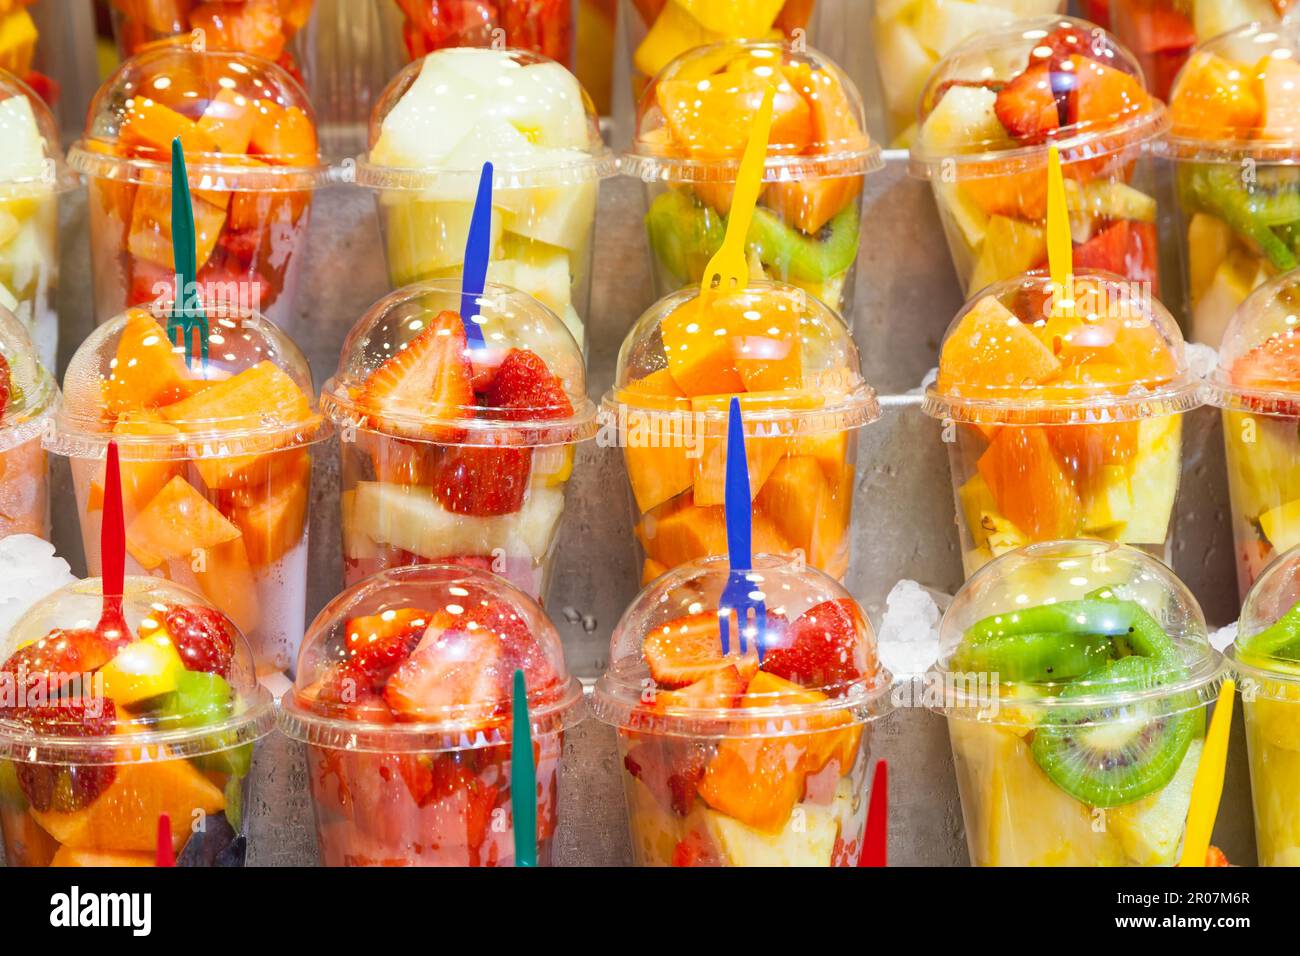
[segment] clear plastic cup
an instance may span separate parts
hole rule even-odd
[[[561,317],[579,343],[585,342],[584,323],[590,300],[592,247],[599,181],[615,172],[615,160],[603,144],[589,98],[564,66],[524,51],[456,48],[437,51],[405,67],[382,94],[371,119],[370,149],[357,166],[356,181],[375,190],[391,281],[397,287],[432,278],[459,278],[482,167],[487,160],[495,165],[489,279],[527,292]]]
[[[502,45],[538,54],[571,68],[574,63],[576,24],[575,0],[409,0],[380,0],[395,3],[401,12],[402,39],[409,57],[414,60],[441,49],[460,47],[498,47]]]
[[[971,578],[958,593],[940,625],[940,659],[928,677],[941,682],[971,862],[979,866],[1169,866],[1177,861],[1205,730],[1206,709],[1216,696],[1222,661],[1209,644],[1203,615],[1194,597],[1166,566],[1141,551],[1112,543],[1076,540],[1035,544],[1000,557]]]
[[[577,343],[557,316],[526,294],[491,283],[485,291],[477,324],[484,347],[468,345],[460,314],[460,292],[457,280],[434,280],[404,288],[376,302],[353,328],[344,343],[338,371],[322,388],[322,408],[339,429],[341,457],[341,517],[346,577],[349,585],[381,569],[428,563],[458,564],[495,571],[536,600],[544,596],[578,441],[594,437],[596,409],[587,397],[583,358]]]
[[[763,554],[744,577],[766,612],[744,627],[744,644],[735,623],[742,610],[722,605],[731,571],[725,556],[692,561],[661,577],[637,596],[613,631],[608,667],[592,696],[593,715],[617,729],[634,862],[643,866],[856,866],[861,855],[867,804],[867,775],[872,723],[888,711],[890,676],[877,660],[874,634],[859,606],[838,582],[795,559]],[[720,618],[731,620],[726,655],[720,640]]]
[[[23,325],[7,310],[0,309],[0,538],[15,534],[29,534],[49,539],[50,529],[47,458],[42,441],[60,397],[57,385],[40,360]]]
[[[512,767],[512,681],[516,668],[525,671],[536,777],[538,863],[549,865],[558,812],[558,779],[565,732],[585,716],[581,685],[568,673],[558,632],[536,602],[498,576],[476,569],[442,565],[426,565],[383,571],[350,587],[323,609],[309,629],[299,656],[295,687],[281,701],[281,729],[292,738],[305,742],[321,862],[327,866],[510,866],[515,858],[511,793]]]
[[[644,181],[648,207],[646,223],[657,293],[661,296],[701,282],[706,266],[723,241],[741,156],[766,89],[775,75],[778,81],[762,191],[747,240],[751,276],[795,284],[834,308],[847,311],[851,303],[861,224],[863,176],[882,166],[878,149],[867,136],[861,99],[851,80],[825,56],[813,50],[799,50],[776,43],[740,41],[692,49],[661,70],[640,100],[634,144],[623,160],[623,171]]]
[[[30,88],[10,73],[0,71],[0,140],[6,144],[0,163],[0,306],[17,316],[34,339],[42,362],[52,367],[56,359],[58,327],[55,299],[58,275],[58,195],[76,187],[77,179],[63,164],[56,122],[46,103]]]
[[[178,866],[244,866],[247,850],[246,829],[250,770],[256,742],[275,726],[274,701],[255,679],[253,655],[238,628],[200,595],[161,579],[127,576],[118,618],[103,614],[102,583],[97,577],[69,584],[37,602],[3,638],[0,670],[13,694],[0,715],[0,829],[8,866],[122,867],[155,865],[160,816],[167,815]]]
[[[814,10],[815,0],[729,0],[720,4],[714,0],[620,0],[632,69],[634,96],[639,99],[648,83],[676,58],[698,47],[731,40],[762,40],[791,41],[805,39]]]
[[[1217,367],[1206,390],[1207,402],[1221,407],[1239,587],[1243,599],[1275,556],[1300,544],[1300,340],[1294,328],[1300,296],[1300,275],[1290,273],[1271,280],[1251,294],[1235,313],[1224,334]]]
[[[276,63],[301,81],[298,61],[291,49],[293,41],[306,25],[313,12],[314,0],[143,0],[109,0],[113,34],[119,55],[125,59],[142,52],[159,41],[175,38],[210,50],[251,54]]]
[[[105,450],[110,439],[119,445],[128,572],[167,577],[203,594],[235,622],[251,643],[259,675],[283,670],[292,665],[303,630],[308,576],[308,539],[312,445],[331,433],[316,408],[310,369],[296,345],[267,319],[255,313],[208,308],[207,361],[200,363],[201,336],[195,333],[192,365],[167,334],[169,306],[131,310],[95,330],[75,353],[65,375],[63,401],[48,448],[69,459],[88,567],[99,574]]]
[[[912,174],[930,180],[958,279],[969,297],[988,285],[1046,265],[1046,200],[1049,145],[1060,148],[1076,269],[1101,269],[1150,286],[1159,295],[1157,212],[1150,148],[1169,123],[1164,105],[1147,94],[1135,58],[1102,29],[1068,17],[1042,17],[982,33],[952,50],[934,69],[921,100],[919,129],[911,153]]]
[[[1300,170],[1293,163],[1300,141],[1300,120],[1283,108],[1294,87],[1300,88],[1300,25],[1293,21],[1280,24],[1254,24],[1221,36],[1199,48],[1179,74],[1170,99],[1171,130],[1163,149],[1172,157],[1178,196],[1175,223],[1186,286],[1190,339],[1217,347],[1235,310],[1253,290],[1275,276],[1295,269],[1300,260]]]
[[[943,340],[937,381],[928,388],[923,408],[944,425],[943,438],[949,447],[964,568],[968,577],[992,558],[1030,543],[1070,538],[1092,538],[1134,545],[1168,561],[1172,545],[1172,514],[1182,468],[1182,413],[1201,404],[1198,378],[1189,370],[1177,324],[1144,285],[1126,282],[1113,274],[1088,271],[1074,275],[1073,310],[1054,316],[1051,279],[1037,272],[990,286],[962,307]]]
[[[946,55],[975,34],[1042,16],[1065,13],[1066,0],[890,0],[878,0],[874,10],[874,51],[884,96],[889,142],[892,147],[905,148],[915,145],[917,137],[918,109],[932,71]]]
[[[1270,565],[1245,598],[1233,647],[1227,652],[1228,666],[1235,674],[1242,698],[1252,789],[1258,863],[1262,866],[1300,866],[1300,577],[1297,573],[1300,551],[1291,550]]]
[[[69,164],[89,178],[91,251],[97,321],[106,322],[127,307],[173,298],[175,274],[171,236],[171,143],[179,135],[185,152],[196,230],[197,283],[205,299],[230,302],[263,313],[282,324],[291,318],[305,244],[313,189],[325,180],[326,169],[319,161],[314,115],[300,84],[276,65],[247,54],[197,51],[171,43],[124,62],[97,93],[90,106],[84,136],[69,150]]]
[[[631,329],[620,351],[614,385],[602,401],[600,445],[622,447],[629,481],[643,584],[686,561],[727,552],[724,498],[729,399],[738,397],[743,414],[753,509],[753,550],[779,554],[801,553],[808,563],[840,579],[848,566],[858,428],[880,417],[875,392],[861,379],[858,350],[841,315],[793,286],[758,282],[739,292],[714,293],[702,317],[698,289],[676,292],[650,308]]]
[[[1154,95],[1168,102],[1176,75],[1196,47],[1230,31],[1254,22],[1275,29],[1287,5],[1286,0],[1176,0],[1113,0],[1110,19],[1114,33],[1135,55]]]

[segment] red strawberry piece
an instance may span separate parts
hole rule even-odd
[[[1012,137],[1021,142],[1041,143],[1060,126],[1057,93],[1052,80],[1052,70],[1045,62],[1030,67],[1004,87],[998,94],[994,106],[996,116]]]
[[[651,675],[661,688],[678,688],[693,684],[715,672],[735,665],[743,677],[751,676],[757,668],[757,653],[754,647],[745,656],[740,655],[738,641],[733,631],[729,656],[723,657],[718,616],[713,612],[703,612],[670,621],[651,631],[643,640],[643,653]]]
[[[127,306],[148,305],[152,303],[169,301],[175,299],[175,278],[173,270],[142,259],[132,259],[128,267],[129,283],[127,298]]]
[[[313,709],[325,715],[370,723],[392,723],[393,715],[379,692],[373,689],[370,676],[349,659],[331,664],[316,687]]]
[[[573,40],[573,23],[570,0],[514,0],[501,6],[501,20],[512,48],[531,50],[563,63],[569,59]]]
[[[857,605],[848,598],[821,603],[809,609],[790,626],[787,645],[769,650],[762,665],[764,670],[791,682],[832,693],[861,678],[874,667],[874,661],[870,660],[862,633],[864,626]]]
[[[435,469],[434,490],[443,507],[454,513],[475,516],[496,516],[515,513],[522,508],[528,486],[532,460],[532,449],[470,445],[454,445],[445,449]]]
[[[369,678],[371,687],[379,689],[390,674],[409,656],[425,633],[433,616],[422,609],[404,608],[387,610],[378,614],[350,619],[345,626],[345,641],[353,666]]]
[[[491,815],[498,802],[499,788],[485,783],[473,769],[463,750],[443,753],[402,755],[399,759],[399,771],[416,805],[422,808],[444,801],[450,810],[461,813],[467,847],[472,865],[477,865],[479,852],[485,841],[491,822]]]
[[[52,697],[77,688],[80,676],[95,671],[113,658],[120,644],[93,630],[87,629],[68,630],[56,629],[43,638],[16,650],[0,669],[14,676],[14,686],[24,682],[29,694],[39,686],[45,697]],[[16,708],[5,707],[6,715],[14,713]]]
[[[517,421],[535,421],[567,418],[573,414],[573,407],[564,389],[562,381],[551,372],[542,358],[529,349],[511,349],[502,362],[486,395],[487,403],[500,411],[502,418]]]
[[[1089,269],[1100,270],[1120,275],[1125,275],[1125,258],[1129,243],[1129,221],[1121,220],[1109,225],[1099,231],[1082,244],[1074,246],[1073,257],[1074,268],[1078,270]]]
[[[2,417],[8,405],[11,391],[11,374],[9,364],[2,354],[0,354],[0,417]]]
[[[1186,16],[1171,5],[1139,3],[1129,3],[1125,15],[1129,22],[1132,50],[1140,56],[1163,52],[1185,53],[1197,44],[1197,36],[1192,23]]]
[[[359,398],[360,405],[386,430],[408,437],[450,443],[462,440],[465,430],[454,426],[428,423],[437,420],[444,422],[467,417],[475,404],[465,332],[460,316],[455,312],[443,311],[399,351],[370,374]]]
[[[400,721],[435,721],[485,717],[477,708],[499,701],[502,661],[500,643],[490,634],[482,630],[450,629],[436,634],[431,631],[412,654],[396,670],[388,680],[383,693],[384,699]]]
[[[624,766],[629,774],[643,783],[655,797],[661,805],[682,817],[688,816],[694,805],[699,784],[702,780],[711,755],[711,748],[700,742],[679,738],[654,737],[633,746],[624,757]]]
[[[87,806],[109,787],[115,778],[115,768],[112,764],[96,765],[58,765],[35,762],[15,761],[19,785],[31,806],[40,811],[52,810],[70,812]],[[110,699],[75,696],[62,698],[41,706],[29,706],[22,709],[20,719],[39,734],[61,737],[89,738],[110,736],[114,733],[115,711],[113,703]]]
[[[498,637],[502,650],[504,673],[508,680],[513,681],[513,673],[517,669],[524,671],[526,687],[530,695],[548,689],[557,683],[558,677],[550,661],[527,624],[514,608],[502,602],[491,602],[480,617],[481,622]]]
[[[691,830],[674,848],[671,860],[672,867],[696,867],[721,865],[720,853],[712,840],[697,830]]]
[[[60,93],[60,84],[49,76],[41,72],[33,70],[25,74],[24,81],[48,106],[56,106]]]
[[[661,691],[656,694],[654,708],[660,710],[672,707],[702,709],[735,707],[745,692],[748,683],[736,666],[730,665],[714,671],[701,679],[679,690]]]
[[[218,674],[228,678],[234,653],[234,638],[230,623],[223,614],[215,609],[196,605],[169,605],[163,616],[163,625],[187,669]]]

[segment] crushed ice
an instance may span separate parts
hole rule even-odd
[[[15,622],[35,603],[53,591],[77,580],[66,561],[55,554],[54,546],[41,538],[27,534],[14,534],[0,540],[0,637],[6,634]]]
[[[912,580],[903,579],[893,587],[886,599],[886,606],[877,637],[879,655],[882,662],[896,678],[906,678],[923,673],[937,661],[939,649],[939,624],[942,614],[941,605],[945,606],[952,600],[949,596],[924,587]]]
[[[1210,645],[1217,651],[1223,653],[1235,640],[1237,634],[1238,622],[1234,622],[1212,632],[1209,636]]]

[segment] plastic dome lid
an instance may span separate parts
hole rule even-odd
[[[1105,272],[1081,271],[1074,276],[1072,307],[1054,316],[1051,278],[1042,272],[1030,273],[988,286],[965,305],[950,326],[942,343],[937,381],[927,389],[924,408],[932,417],[984,424],[1060,424],[1127,420],[1189,410],[1200,403],[1200,383],[1188,366],[1181,332],[1169,312],[1149,294],[1148,287]]]
[[[32,606],[0,641],[0,664],[16,692],[15,705],[0,711],[0,757],[41,763],[112,764],[153,761],[165,757],[192,757],[245,745],[267,734],[274,724],[274,704],[269,693],[257,683],[253,654],[239,629],[207,600],[193,592],[160,578],[128,576],[125,580],[121,623],[102,624],[102,580],[95,577],[64,586]]]
[[[768,85],[776,85],[764,181],[789,181],[807,177],[860,175],[881,167],[880,148],[869,141],[861,97],[850,78],[828,58],[814,50],[796,51],[790,46],[772,42],[732,41],[693,48],[670,62],[647,87],[639,104],[634,144],[623,160],[624,172],[648,181],[731,182],[736,178],[740,160]]]
[[[1047,144],[1059,146],[1063,164],[1099,158],[1158,137],[1169,124],[1163,104],[1148,94],[1137,59],[1109,33],[1083,20],[1049,15],[1025,20],[980,33],[948,53],[933,70],[921,99],[919,139],[911,152],[911,172],[922,177],[954,176],[961,178],[1000,175],[1047,165]]]
[[[1220,346],[1218,366],[1208,382],[1207,401],[1220,407],[1290,417],[1300,414],[1300,275],[1290,272],[1274,278],[1251,293],[1236,310],[1226,329]]]
[[[261,314],[240,308],[208,306],[207,359],[201,360],[202,342],[198,332],[192,335],[192,362],[187,365],[185,349],[167,336],[171,303],[132,308],[93,331],[74,354],[65,373],[63,401],[55,418],[55,434],[48,447],[56,453],[79,458],[100,457],[111,439],[118,443],[122,458],[216,458],[270,452],[327,438],[331,430],[317,410],[308,362],[289,337]]]
[[[524,670],[530,716],[535,734],[557,733],[583,719],[582,687],[566,668],[560,637],[538,603],[500,577],[484,571],[446,565],[422,565],[380,572],[350,587],[328,604],[309,626],[298,656],[295,687],[281,701],[281,727],[289,736],[317,745],[353,750],[389,752],[456,750],[510,744],[513,672]]]
[[[1082,725],[1121,718],[1114,710],[1086,713],[1088,705],[1161,701],[1162,715],[1192,709],[1215,697],[1222,662],[1209,643],[1202,611],[1188,588],[1162,563],[1137,549],[1113,543],[1081,540],[1033,544],[997,557],[972,576],[956,595],[940,624],[940,656],[934,670],[945,688],[944,711],[964,718],[1017,724],[1054,713],[1071,715],[1071,723]]]
[[[560,64],[529,51],[464,48],[441,49],[407,65],[385,88],[372,112],[368,153],[358,162],[357,182],[375,188],[423,190],[429,200],[472,200],[484,163],[493,162],[495,189],[566,185],[596,180],[616,173],[617,161],[603,143],[594,106],[576,78]]]
[[[1300,549],[1293,548],[1273,560],[1254,584],[1243,603],[1234,643],[1229,652],[1232,669],[1253,683],[1252,688],[1242,683],[1243,695],[1254,691],[1271,698],[1300,701]]]
[[[314,113],[303,89],[292,76],[275,64],[254,56],[234,52],[196,51],[187,45],[166,43],[126,60],[97,92],[90,106],[83,136],[69,151],[69,163],[78,171],[94,177],[160,185],[170,183],[171,143],[180,136],[193,190],[308,190],[324,182],[328,169],[320,161]]]
[[[757,555],[745,579],[754,586],[751,596],[765,603],[766,624],[745,626],[743,641],[731,608],[728,654],[723,654],[719,621],[727,611],[721,604],[731,571],[726,556],[707,557],[683,564],[657,579],[635,598],[612,632],[608,668],[597,684],[593,698],[593,715],[612,725],[653,733],[737,737],[781,737],[844,723],[864,723],[888,712],[891,676],[879,662],[873,629],[847,590],[824,572],[785,556]]]
[[[71,189],[77,187],[78,179],[64,164],[59,142],[58,126],[48,106],[31,88],[7,71],[0,69],[0,141],[6,145],[0,156],[0,199],[9,199]]]
[[[579,441],[595,436],[597,411],[586,393],[585,368],[580,348],[561,319],[532,296],[503,285],[487,282],[475,323],[483,344],[469,343],[460,314],[460,280],[439,278],[405,287],[376,302],[347,334],[336,375],[322,387],[322,409],[340,426],[352,425],[405,438],[452,444],[512,444],[545,445]]]
[[[711,293],[703,316],[699,287],[680,290],[654,304],[633,326],[620,349],[614,384],[603,400],[603,415],[618,418],[632,411],[652,418],[657,429],[680,433],[700,427],[709,435],[726,435],[730,396],[739,396],[747,435],[796,434],[855,428],[876,420],[881,412],[874,390],[861,378],[859,353],[844,319],[824,303],[793,286],[771,282],[753,282],[743,290]]]
[[[41,363],[31,339],[22,323],[8,310],[0,308],[0,453],[42,434],[46,420],[52,412],[59,396],[57,384]]]
[[[1163,147],[1177,158],[1203,160],[1238,160],[1246,156],[1292,164],[1300,140],[1300,22],[1289,19],[1279,23],[1251,23],[1202,43],[1179,71],[1171,92],[1169,109],[1172,126]]]

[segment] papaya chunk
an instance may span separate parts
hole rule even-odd
[[[240,536],[240,530],[181,476],[171,479],[126,528],[126,549],[147,572],[153,570],[165,563],[179,558],[189,562],[197,549],[210,549]]]
[[[209,132],[192,119],[146,96],[136,95],[126,101],[119,136],[119,144],[130,153],[142,152],[151,156],[160,155],[169,156],[173,139],[179,137],[186,155],[219,153],[218,145]]]
[[[992,493],[999,511],[1021,531],[1035,541],[1069,538],[1077,532],[1084,513],[1080,494],[1072,478],[1053,448],[1046,429],[1034,426],[1001,428],[977,463],[978,470]]]
[[[270,482],[259,500],[246,507],[233,507],[230,517],[241,531],[249,562],[258,568],[273,564],[302,540],[307,513],[310,465],[310,457],[305,453],[292,455],[296,460]]]
[[[141,309],[130,309],[128,313],[108,375],[102,383],[106,412],[114,420],[126,413],[175,402],[190,392],[183,360],[163,329],[151,314]]]
[[[199,590],[232,621],[245,634],[254,634],[260,622],[260,607],[254,574],[242,537],[237,537],[212,548],[205,553],[202,569],[194,572]]]

